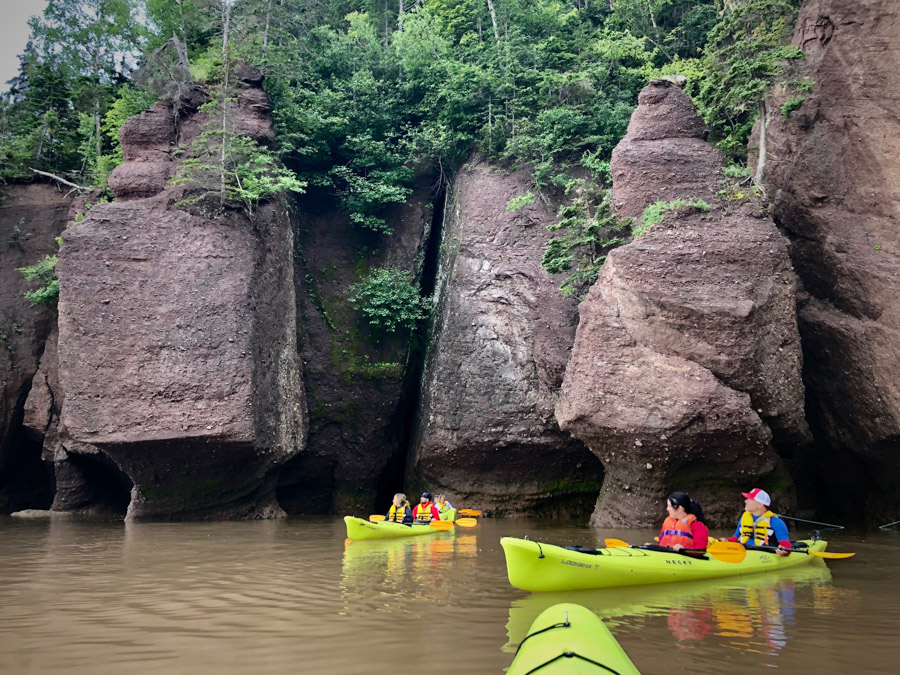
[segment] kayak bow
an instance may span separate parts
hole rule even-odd
[[[585,607],[572,603],[561,603],[548,608],[537,617],[518,649],[514,660],[506,675],[525,675],[536,672],[542,675],[572,675],[606,673],[616,673],[620,675],[639,675],[637,668],[600,619]]]

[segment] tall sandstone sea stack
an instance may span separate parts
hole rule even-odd
[[[801,7],[793,42],[807,54],[786,80],[813,82],[811,91],[779,90],[769,115],[766,187],[773,204],[775,218],[790,239],[790,255],[803,287],[798,318],[804,349],[808,415],[816,437],[815,454],[807,469],[815,479],[819,508],[840,518],[881,523],[896,520],[900,511],[900,346],[900,146],[900,128],[896,92],[900,67],[900,4],[894,0],[807,0]],[[803,102],[786,117],[778,109],[790,99]]]
[[[667,212],[664,220],[631,243],[613,251],[580,309],[580,324],[555,413],[561,427],[586,443],[602,461],[607,474],[591,522],[596,526],[657,524],[664,513],[664,496],[673,489],[687,490],[702,504],[712,524],[732,521],[740,507],[739,489],[758,484],[773,491],[782,507],[789,505],[793,487],[776,448],[791,452],[808,444],[809,432],[804,419],[800,345],[795,314],[795,283],[785,241],[769,218],[760,217],[758,203],[718,202],[723,156],[705,140],[706,130],[687,95],[669,81],[656,80],[643,90],[625,138],[615,149],[612,162],[614,206],[619,215],[640,219],[647,205],[678,200],[707,202],[709,209],[686,207]]]
[[[165,101],[127,122],[119,133],[126,161],[109,176],[116,201],[94,206],[78,224],[66,230],[57,268],[61,287],[59,306],[59,385],[63,398],[59,437],[67,452],[99,452],[133,482],[128,519],[204,519],[270,517],[283,514],[275,499],[275,469],[302,449],[305,432],[305,407],[295,342],[292,234],[283,201],[263,205],[253,219],[231,208],[222,212],[178,206],[185,189],[167,184],[177,167],[173,152],[176,142],[187,149],[202,130],[205,114],[197,111],[203,92],[197,92],[187,110],[175,110]],[[259,87],[259,75],[247,68],[232,113],[237,131],[265,142],[272,136],[266,97]]]
[[[505,515],[585,516],[603,475],[599,462],[580,442],[561,432],[552,414],[574,334],[574,303],[557,292],[560,279],[549,277],[539,264],[549,234],[545,227],[555,221],[555,210],[538,201],[520,210],[507,210],[509,200],[527,194],[531,183],[525,171],[509,174],[477,160],[461,170],[446,208],[438,280],[439,301],[426,361],[422,395],[408,470],[411,484],[420,490],[444,491],[456,500]]]

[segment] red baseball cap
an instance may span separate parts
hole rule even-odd
[[[771,496],[765,491],[759,488],[755,488],[747,493],[740,493],[746,498],[752,499],[766,506],[771,505]]]

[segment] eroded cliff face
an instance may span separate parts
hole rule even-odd
[[[585,516],[602,477],[600,464],[582,444],[560,431],[552,414],[574,334],[574,303],[557,292],[560,279],[548,276],[539,263],[549,234],[545,227],[555,221],[555,210],[539,201],[519,211],[506,210],[509,200],[529,192],[529,176],[523,172],[508,174],[477,160],[460,171],[446,210],[438,279],[438,298],[408,470],[409,484],[419,491],[446,492],[451,501],[502,514]]]
[[[900,507],[900,346],[900,166],[900,120],[894,88],[900,68],[900,4],[892,0],[806,0],[801,9],[793,42],[807,54],[791,74],[792,81],[809,77],[815,84],[788,118],[778,114],[779,107],[798,91],[779,91],[769,114],[766,186],[773,204],[775,217],[790,239],[790,254],[805,291],[800,297],[799,322],[803,342],[810,422],[816,437],[816,453],[806,468],[815,478],[819,507],[840,517],[883,522],[894,520]]]
[[[37,184],[7,186],[0,189],[0,514],[26,508],[47,508],[53,495],[50,475],[41,462],[41,444],[28,438],[22,425],[23,407],[55,319],[55,311],[47,305],[30,306],[23,294],[37,285],[27,282],[17,268],[34,265],[48,255],[55,255],[57,251],[55,239],[64,229],[72,199],[53,185]]]
[[[302,449],[305,433],[305,406],[296,350],[291,228],[283,201],[263,205],[252,220],[236,209],[217,213],[177,205],[185,190],[165,183],[177,167],[173,152],[179,120],[178,142],[187,148],[202,128],[203,116],[195,107],[177,111],[164,101],[124,125],[120,136],[126,161],[109,177],[116,201],[94,206],[77,225],[66,230],[57,270],[61,288],[59,307],[59,384],[63,397],[58,438],[69,455],[87,455],[97,450],[133,483],[128,519],[182,519],[270,517],[284,514],[275,500],[275,469]],[[259,76],[250,74],[234,108],[235,127],[260,141],[271,137],[271,123],[260,112],[266,97],[258,88]],[[193,107],[202,102],[202,92],[198,92]]]
[[[556,411],[560,426],[585,442],[603,462],[607,474],[591,520],[594,526],[651,526],[659,523],[666,493],[678,489],[690,492],[702,505],[711,523],[732,522],[740,503],[739,489],[758,484],[771,490],[783,509],[791,503],[791,483],[775,446],[794,451],[810,441],[803,411],[802,361],[795,312],[795,284],[785,241],[771,221],[759,215],[759,205],[722,204],[716,201],[724,158],[705,140],[706,130],[685,93],[667,81],[654,81],[642,91],[626,136],[613,152],[613,202],[619,215],[640,218],[645,208],[656,201],[704,200],[711,209],[684,208],[670,213],[644,236],[610,253],[599,278],[579,308],[580,321]]]
[[[421,278],[427,242],[432,225],[433,181],[429,171],[421,175],[408,202],[385,213],[385,219],[394,232],[388,236],[361,229],[326,196],[312,192],[297,201],[295,273],[298,323],[297,338],[304,365],[304,379],[310,416],[307,450],[289,462],[279,478],[279,501],[289,513],[368,513],[390,503],[390,496],[401,489],[408,416],[403,386],[410,356],[411,335],[408,329],[385,335],[371,332],[364,321],[348,302],[349,287],[375,268],[390,267],[409,271],[414,279]]]

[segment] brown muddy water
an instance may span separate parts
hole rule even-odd
[[[485,520],[476,528],[406,540],[348,543],[342,519],[319,518],[243,523],[130,524],[59,518],[36,520],[0,517],[0,673],[305,673],[503,673],[534,617],[560,600],[578,602],[598,613],[644,674],[682,672],[755,674],[772,667],[787,673],[897,673],[900,660],[900,533],[828,534],[832,550],[858,552],[855,558],[811,565],[771,575],[605,591],[531,594],[510,587],[506,575],[500,536],[523,536],[558,544],[598,545],[605,535],[640,543],[654,534],[648,531],[596,531],[559,522],[522,520]]]

